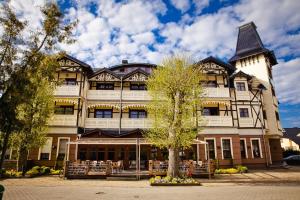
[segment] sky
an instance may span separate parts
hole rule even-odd
[[[238,29],[240,25],[253,21],[256,25],[258,31],[265,46],[274,51],[278,61],[277,65],[273,66],[273,74],[275,85],[275,90],[280,103],[280,116],[284,127],[300,127],[300,4],[298,0],[128,0],[124,1],[118,0],[56,0],[58,4],[63,11],[67,20],[73,21],[78,19],[79,23],[73,33],[76,41],[73,45],[60,44],[60,48],[69,54],[89,64],[95,68],[108,67],[116,64],[120,64],[122,59],[127,59],[131,62],[141,62],[159,64],[166,56],[178,53],[191,56],[195,61],[203,59],[209,56],[214,56],[226,61],[234,55],[236,44]],[[9,5],[17,12],[20,19],[28,21],[29,29],[40,28],[42,16],[39,9],[45,4],[45,0],[12,0]]]

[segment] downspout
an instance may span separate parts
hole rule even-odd
[[[121,135],[121,126],[122,122],[121,124],[122,116],[122,95],[123,91],[122,93],[123,89],[123,77],[121,77],[120,82],[121,80],[120,91],[120,102],[119,100],[120,105],[119,118],[119,135]]]

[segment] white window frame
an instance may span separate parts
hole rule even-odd
[[[70,137],[58,137],[57,140],[57,146],[56,159],[58,157],[59,151],[60,140],[63,139],[68,139],[67,146],[67,151],[66,160],[69,160],[69,152],[70,146],[69,141],[70,143]]]
[[[238,114],[239,118],[245,119],[253,117],[250,115],[250,111],[249,110],[252,108],[246,107],[238,107]],[[240,112],[241,114],[240,109],[247,109],[248,111],[248,116],[249,117],[241,117]]]
[[[207,142],[207,140],[214,140],[214,144],[215,158],[216,160],[218,158],[217,155],[216,138],[212,137],[210,138],[204,138],[204,141]],[[205,146],[205,155],[206,161],[208,159],[207,150],[207,146],[208,144],[203,145]]]
[[[47,160],[51,160],[52,149],[53,141],[53,137],[48,137],[47,136],[47,140],[50,138],[51,140],[51,147],[49,155],[49,159]],[[38,160],[42,160],[40,159],[41,153],[41,151],[42,147],[40,147],[39,150],[38,156]]]
[[[244,141],[244,146],[246,155],[246,159],[248,159],[248,153],[247,146],[247,142],[246,138],[241,138],[239,139]],[[243,159],[242,157],[241,159]]]
[[[247,82],[245,81],[236,81],[235,84],[236,91],[241,92],[243,92],[248,91]],[[238,83],[243,83],[245,88],[245,90],[238,90],[238,86],[237,88]]]
[[[221,147],[222,159],[225,160],[224,158],[223,151],[223,140],[225,139],[229,139],[230,141],[230,142],[231,148],[230,146],[231,150],[231,156],[232,158],[230,159],[234,159],[233,153],[232,138],[230,137],[221,137]],[[228,160],[227,158],[226,160]]]
[[[249,91],[249,89],[247,80],[241,79],[243,80],[239,79],[237,80],[235,80],[234,83],[235,90],[238,92],[245,92]],[[239,82],[243,82],[245,85],[245,91],[241,91],[237,90],[237,83]]]
[[[263,158],[263,155],[261,146],[261,142],[260,138],[250,138],[251,148],[251,152],[253,160],[254,159],[258,159],[254,157],[253,152],[253,148],[252,141],[254,140],[258,140],[259,144],[260,152],[260,158]]]

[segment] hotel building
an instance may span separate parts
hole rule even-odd
[[[143,131],[151,128],[151,121],[147,117],[147,103],[151,100],[146,87],[146,80],[156,66],[155,64],[133,63],[123,60],[121,64],[95,70],[85,63],[67,55],[60,61],[61,67],[57,74],[57,80],[63,83],[55,88],[55,113],[49,124],[48,140],[44,147],[29,152],[28,159],[39,165],[53,166],[64,160],[74,161],[79,160],[123,160],[125,169],[135,168],[137,149],[140,159],[140,167],[147,169],[148,160],[167,160],[167,150],[155,148],[146,142],[142,135]],[[208,145],[195,144],[192,148],[184,151],[180,154],[185,160],[197,159],[204,161],[209,157],[218,161],[221,167],[240,165],[259,167],[273,164],[282,160],[280,140],[283,134],[278,112],[278,101],[275,94],[272,69],[277,63],[274,52],[265,48],[257,32],[255,24],[252,22],[239,27],[239,31],[235,53],[229,61],[225,62],[213,57],[209,57],[198,62],[205,76],[204,89],[204,99],[202,109],[197,110],[203,121],[199,124],[205,127],[198,134],[198,139],[206,141]],[[7,158],[11,157],[8,152]]]

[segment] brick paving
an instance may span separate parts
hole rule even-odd
[[[266,200],[270,199],[275,200],[280,199],[299,200],[300,188],[300,170],[292,170],[286,171],[276,170],[272,171],[266,170],[256,170],[246,174],[226,175],[217,175],[214,180],[200,179],[204,186],[184,187],[150,187],[148,180],[136,181],[118,181],[96,180],[67,180],[57,177],[38,177],[30,179],[12,179],[0,180],[6,189],[4,197],[4,200],[37,200],[68,199],[72,200],[81,199],[99,199],[103,200],[126,199],[140,199],[144,200],[151,199],[170,199],[174,200],[181,199],[187,199],[191,200],[196,199],[206,200],[215,199],[229,200],[238,199],[246,200],[250,199],[252,200],[261,199]]]

